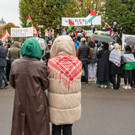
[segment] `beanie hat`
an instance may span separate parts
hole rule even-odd
[[[39,43],[35,38],[30,38],[26,40],[23,44],[21,48],[21,55],[23,56],[27,56],[39,59],[40,60],[42,55],[42,51]]]
[[[1,39],[0,41],[0,45],[3,45],[3,43]]]

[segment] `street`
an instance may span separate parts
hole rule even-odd
[[[98,87],[93,83],[89,83],[88,87],[82,83],[82,116],[80,120],[76,122],[73,126],[73,135],[134,135],[135,133],[135,89],[127,90],[122,89],[118,90],[106,89],[102,89]],[[14,91],[9,85],[6,89],[2,90],[0,90],[0,135],[10,135],[13,105],[13,101]]]

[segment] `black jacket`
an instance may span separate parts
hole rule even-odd
[[[80,45],[79,48],[79,60],[83,62],[89,62],[88,55],[89,55],[89,51],[90,49],[88,45],[84,44],[82,45]]]
[[[6,48],[2,45],[0,45],[0,67],[5,67],[6,65],[6,59],[7,53]]]

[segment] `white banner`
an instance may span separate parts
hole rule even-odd
[[[127,37],[135,37],[135,35],[123,34],[122,35],[122,49],[123,51],[126,45],[127,45],[125,41]]]
[[[85,18],[72,18],[62,17],[62,26],[69,26],[69,19],[73,22],[75,26],[89,26],[93,24],[94,25],[101,25],[101,16],[97,16],[91,21],[93,22],[87,22],[89,21]]]
[[[92,30],[85,30],[85,35],[86,37],[90,37],[93,33],[92,34]]]
[[[26,28],[11,28],[11,37],[32,37],[33,35],[33,27],[30,27]]]

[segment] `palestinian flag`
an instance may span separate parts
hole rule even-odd
[[[94,11],[90,9],[84,16],[88,21],[89,22],[91,22],[97,15]]]
[[[41,25],[37,24],[37,28],[41,29],[45,26],[43,25]]]
[[[26,24],[27,27],[31,21],[32,23],[31,18],[29,14]]]
[[[75,36],[74,39],[79,38],[77,37],[82,37],[82,33],[79,33],[75,32]]]
[[[3,42],[7,39],[9,38],[7,37],[11,37],[10,36],[7,30],[6,30],[1,38],[2,42]]]
[[[69,31],[74,27],[74,23],[69,19],[69,26],[67,31]]]
[[[99,35],[102,34],[106,36],[110,36],[111,34],[110,33],[110,29],[104,29],[106,30],[102,29],[98,31],[93,32]]]

